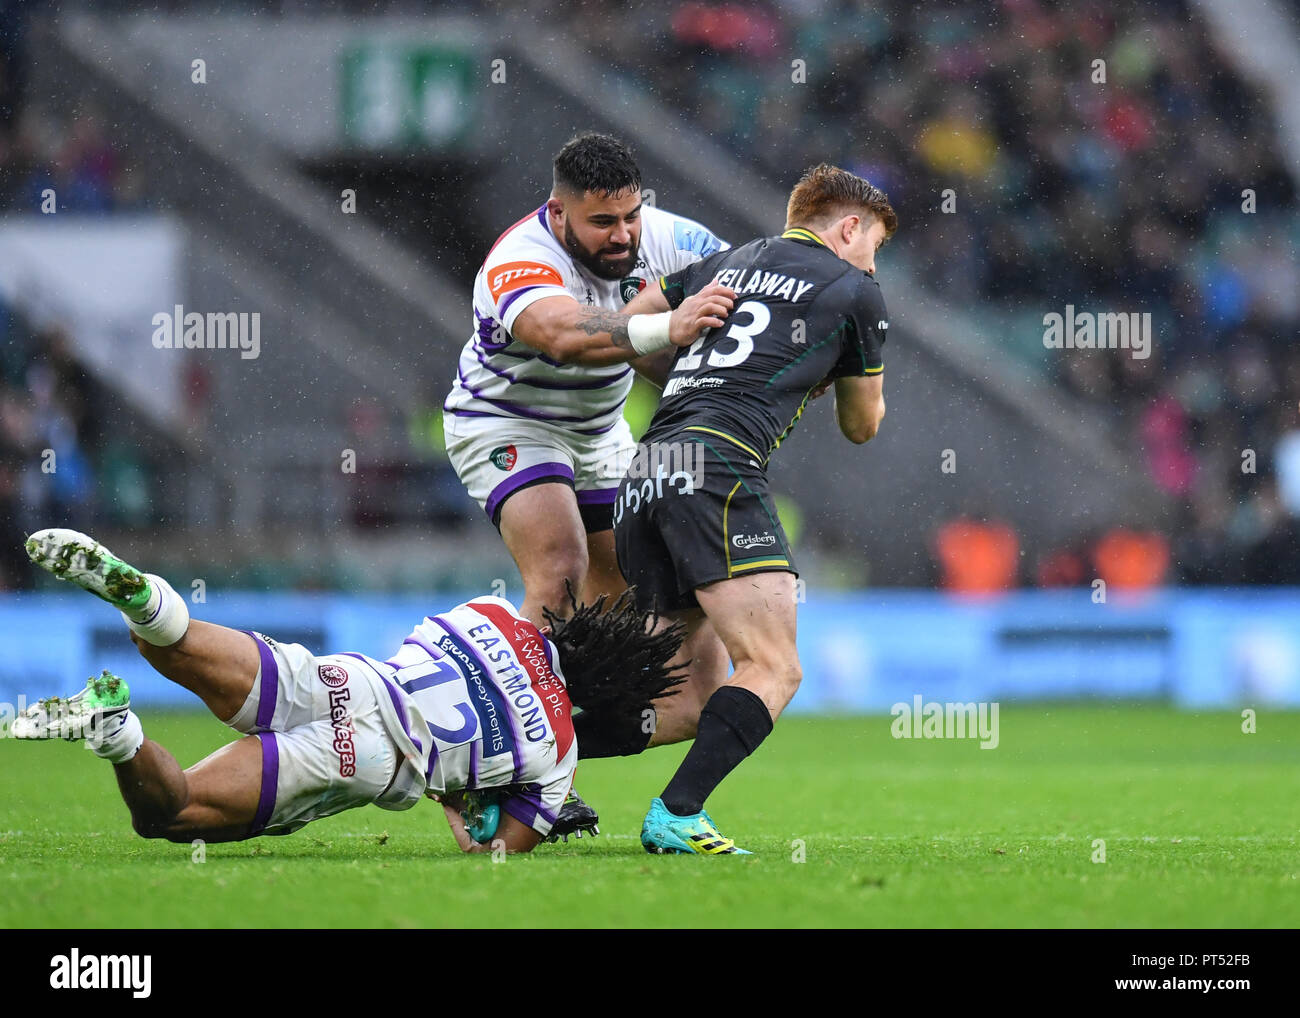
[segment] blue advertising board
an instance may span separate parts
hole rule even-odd
[[[960,598],[936,592],[886,590],[814,596],[799,606],[799,645],[805,680],[789,710],[804,713],[881,713],[918,695],[927,701],[963,702],[1093,698],[1163,701],[1190,709],[1235,709],[1263,705],[1300,707],[1300,590],[1200,589],[1160,591],[1140,598],[1111,595],[1107,603],[1094,604],[1088,592],[1030,591],[989,598]],[[129,679],[138,705],[199,706],[194,696],[158,676],[136,653],[117,614],[77,591],[0,597],[0,705],[74,690],[105,667]],[[257,629],[282,641],[302,643],[317,653],[351,650],[387,658],[419,619],[472,596],[472,591],[430,597],[209,591],[207,603],[190,606],[196,617],[242,629]]]

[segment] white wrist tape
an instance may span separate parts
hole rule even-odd
[[[666,348],[672,345],[669,335],[669,323],[672,311],[653,314],[642,314],[631,316],[628,325],[628,333],[631,346],[638,354],[643,356]]]

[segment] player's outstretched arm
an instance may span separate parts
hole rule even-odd
[[[490,852],[501,846],[508,853],[531,852],[542,840],[542,835],[503,811],[496,834],[489,843],[477,843],[465,829],[464,822],[455,799],[445,799],[442,804],[447,821],[461,850],[468,853]]]
[[[735,294],[731,289],[712,284],[682,302],[674,312],[663,311],[664,318],[651,314],[637,316],[641,321],[633,325],[633,314],[582,305],[570,297],[547,297],[530,304],[515,320],[510,332],[514,338],[541,351],[554,360],[597,366],[627,362],[673,345],[688,346],[706,329],[720,326],[733,305]]]
[[[630,362],[632,367],[645,378],[660,388],[664,386],[676,355],[677,347],[673,346],[645,356],[636,358]],[[653,286],[645,289],[623,308],[627,314],[660,314],[670,310],[670,305],[660,286]]]
[[[838,424],[845,437],[857,444],[865,443],[876,436],[885,412],[885,405],[883,397],[883,375],[878,374],[873,376],[841,378],[835,381],[835,405]]]

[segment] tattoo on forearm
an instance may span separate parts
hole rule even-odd
[[[629,316],[608,309],[590,308],[582,308],[575,328],[589,335],[608,334],[615,346],[632,349],[628,331]]]

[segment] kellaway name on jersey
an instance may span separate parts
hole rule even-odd
[[[793,302],[799,302],[807,291],[816,284],[779,273],[742,268],[725,270],[717,275],[715,282],[734,290],[740,296],[752,293],[772,296],[777,299]]]

